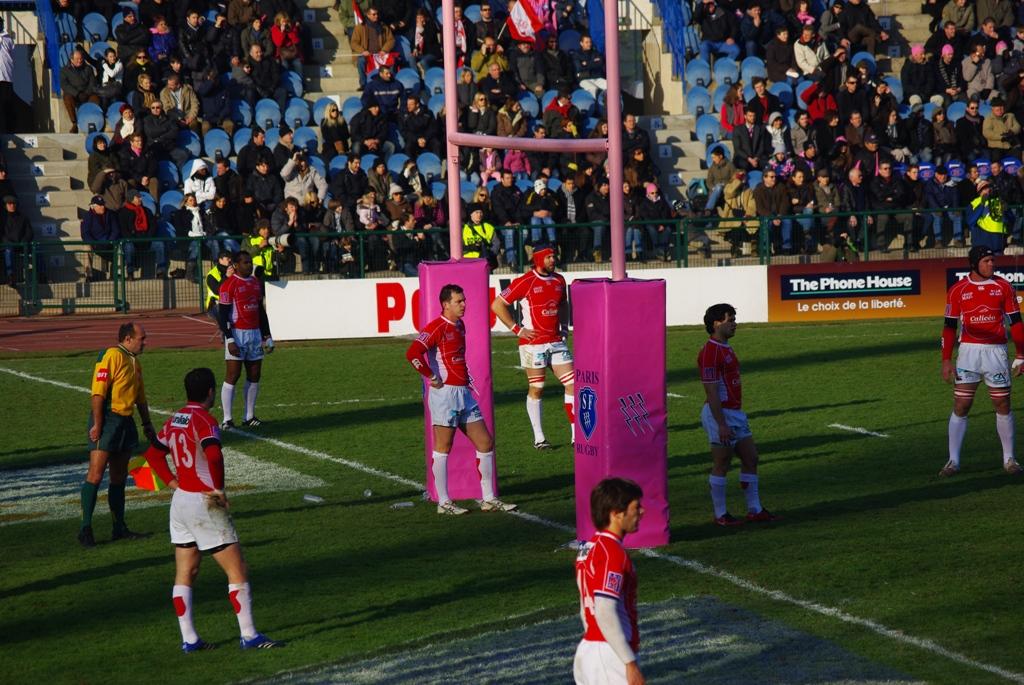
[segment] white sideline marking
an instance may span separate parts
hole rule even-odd
[[[838,423],[834,423],[827,425],[829,427],[875,437],[884,438],[891,437],[887,434],[876,432],[860,427],[850,426]]]
[[[190,316],[186,315],[182,315],[182,318],[191,321],[211,326],[217,326],[217,324],[211,321],[207,320],[200,319]]]
[[[832,607],[795,597],[781,591],[768,589],[734,574],[697,561],[644,548],[638,552],[649,558],[662,560],[698,573],[714,577],[751,592],[850,624],[863,627],[879,635],[904,644],[910,645],[961,664],[991,673],[1010,681],[1024,684],[1024,675],[993,665],[985,663],[946,648],[934,641],[909,635],[902,631],[890,628],[873,620],[861,618]],[[352,469],[421,490],[425,487],[422,483],[350,460],[276,439],[258,435],[235,428],[231,432],[310,457],[347,466]],[[514,511],[511,515],[526,521],[559,531],[575,534],[574,527],[522,511]],[[0,371],[25,379],[48,384],[88,394],[89,389],[1,367]]]
[[[670,392],[666,392],[667,396],[670,398],[684,399],[690,397],[687,395],[679,394]]]

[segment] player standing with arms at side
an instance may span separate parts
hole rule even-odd
[[[503,502],[495,497],[493,490],[494,444],[476,400],[472,395],[465,351],[465,325],[462,319],[465,313],[466,301],[463,289],[459,285],[449,284],[442,288],[439,297],[442,309],[441,316],[429,323],[407,349],[406,358],[417,371],[430,382],[428,401],[432,421],[433,449],[431,469],[438,498],[437,513],[447,515],[462,515],[468,513],[467,509],[458,506],[449,498],[447,490],[447,460],[458,427],[475,446],[481,485],[481,498],[478,502],[481,511],[513,511],[517,505]]]
[[[949,460],[939,473],[943,478],[959,473],[961,450],[967,427],[968,416],[978,384],[984,379],[996,413],[996,427],[1002,448],[1003,468],[1009,474],[1016,475],[1024,471],[1014,457],[1014,425],[1011,410],[1011,374],[1018,377],[1024,370],[1024,326],[1013,286],[1009,282],[995,274],[994,252],[990,247],[977,245],[969,251],[970,274],[948,290],[942,341],[942,377],[945,382],[954,384],[954,404],[948,427]],[[1017,350],[1011,369],[1007,355],[1004,316],[1009,318],[1011,335]],[[956,341],[958,322],[960,326],[960,343],[955,368],[951,357]]]
[[[199,570],[202,552],[209,552],[227,575],[229,597],[240,628],[240,645],[242,649],[280,647],[284,644],[268,638],[257,631],[253,622],[251,589],[247,579],[247,568],[232,520],[228,512],[229,504],[224,488],[224,464],[217,421],[209,412],[215,401],[215,376],[209,368],[196,368],[187,373],[184,380],[188,403],[169,418],[145,455],[150,466],[174,492],[170,509],[170,537],[175,549],[176,569],[172,597],[182,636],[182,651],[189,652],[215,648],[199,637],[192,622],[192,586]],[[166,457],[170,452],[176,471],[168,469]]]
[[[264,353],[272,353],[274,346],[269,327],[269,322],[263,302],[264,294],[263,283],[253,275],[253,257],[245,252],[238,252],[234,257],[235,271],[220,286],[219,321],[225,344],[226,375],[221,390],[224,429],[233,428],[232,411],[235,388],[245,364],[246,380],[244,399],[244,426],[257,427],[263,423],[254,415]]]
[[[574,678],[577,685],[642,685],[645,681],[637,663],[639,640],[637,612],[637,576],[631,560],[622,544],[625,535],[637,531],[644,512],[642,504],[643,491],[634,481],[618,478],[605,478],[593,489],[590,496],[591,519],[598,532],[580,548],[576,562],[576,576],[580,599],[580,614],[585,632],[574,657]]]
[[[95,547],[95,541],[92,526],[92,519],[103,474],[109,463],[108,504],[111,512],[113,527],[112,540],[143,538],[149,535],[130,531],[125,522],[125,485],[128,461],[139,442],[133,414],[137,406],[146,437],[151,441],[155,436],[146,399],[141,366],[137,358],[145,349],[146,334],[143,327],[130,322],[121,325],[118,331],[118,345],[107,349],[96,363],[93,376],[88,436],[90,441],[89,470],[81,488],[82,517],[78,540],[83,547]]]
[[[739,361],[728,341],[736,334],[736,309],[730,305],[723,303],[710,306],[703,317],[706,329],[711,336],[696,358],[707,400],[701,410],[701,420],[710,442],[712,458],[712,468],[709,480],[715,523],[721,526],[739,526],[744,522],[728,513],[726,505],[726,476],[734,453],[739,457],[741,464],[740,483],[746,497],[748,522],[768,522],[778,519],[760,505],[757,469],[759,457],[746,414],[741,410],[742,392]]]
[[[574,372],[572,355],[566,343],[563,326],[568,322],[565,278],[555,272],[556,255],[552,248],[546,247],[533,252],[534,269],[516,279],[492,302],[492,310],[503,324],[519,337],[520,365],[525,369],[528,383],[527,412],[534,434],[534,447],[538,449],[551,449],[542,428],[542,400],[546,367],[550,365],[555,375],[564,387],[564,406],[572,430],[574,426]],[[531,327],[522,327],[516,324],[508,306],[525,298],[528,304]]]

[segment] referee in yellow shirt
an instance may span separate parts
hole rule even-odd
[[[91,409],[88,431],[90,446],[90,459],[89,470],[81,490],[82,518],[78,539],[83,547],[92,547],[96,545],[92,527],[92,518],[105,468],[109,465],[108,501],[113,521],[112,540],[141,538],[148,535],[130,531],[125,524],[125,484],[128,462],[133,451],[138,447],[139,439],[133,416],[136,406],[142,419],[144,433],[151,442],[155,439],[155,432],[152,425],[146,400],[141,366],[137,358],[145,348],[146,333],[142,326],[126,322],[118,329],[118,346],[109,348],[101,355],[95,367],[92,384]]]

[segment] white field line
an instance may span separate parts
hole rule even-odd
[[[871,431],[867,429],[838,423],[828,424],[828,427],[870,436],[882,438],[890,438],[888,434]]]
[[[21,351],[20,348],[13,347],[7,346],[0,346],[0,349],[14,351]]]
[[[680,394],[669,392],[666,393],[669,398],[683,399],[687,399],[690,397],[687,395]]]
[[[658,559],[695,572],[723,580],[752,593],[760,595],[850,624],[860,626],[891,640],[918,648],[958,663],[994,674],[1012,682],[1024,684],[1024,674],[1015,672],[993,665],[985,663],[946,648],[932,640],[912,636],[869,619],[862,618],[832,607],[795,597],[781,591],[766,588],[727,571],[693,560],[644,548],[640,553],[652,559]],[[425,489],[423,484],[355,461],[332,456],[326,453],[279,440],[232,428],[234,433],[313,458],[347,466],[352,469],[421,490]],[[575,535],[575,527],[528,513],[516,511],[511,514],[516,517],[544,527]],[[80,392],[89,393],[88,389],[0,367],[0,371],[19,377]]]
[[[201,319],[186,315],[182,315],[181,318],[206,325],[213,326],[218,325],[212,321],[208,320]]]

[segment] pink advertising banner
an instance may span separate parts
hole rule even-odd
[[[425,262],[420,264],[419,272],[420,320],[423,326],[440,316],[441,309],[438,297],[441,290],[446,284],[456,284],[464,289],[467,302],[465,317],[467,362],[473,390],[488,428],[493,436],[494,428],[490,334],[491,322],[489,274],[486,259],[465,259],[457,262]],[[448,460],[448,491],[451,499],[479,499],[481,495],[480,480],[474,446],[461,432],[457,432]],[[432,423],[427,399],[428,383],[423,383],[423,395],[425,426],[425,481],[428,492],[433,500],[437,499],[431,468],[431,455],[433,446]],[[494,487],[497,495],[497,463],[495,464]]]
[[[666,331],[666,285],[664,280],[634,280],[581,279],[571,283],[573,309],[576,413],[575,444],[575,478],[577,538],[586,541],[595,533],[590,514],[589,495],[594,486],[605,477],[614,476],[635,480],[643,489],[646,514],[637,532],[626,537],[626,547],[636,548],[666,545],[669,541],[669,509],[667,493]]]

